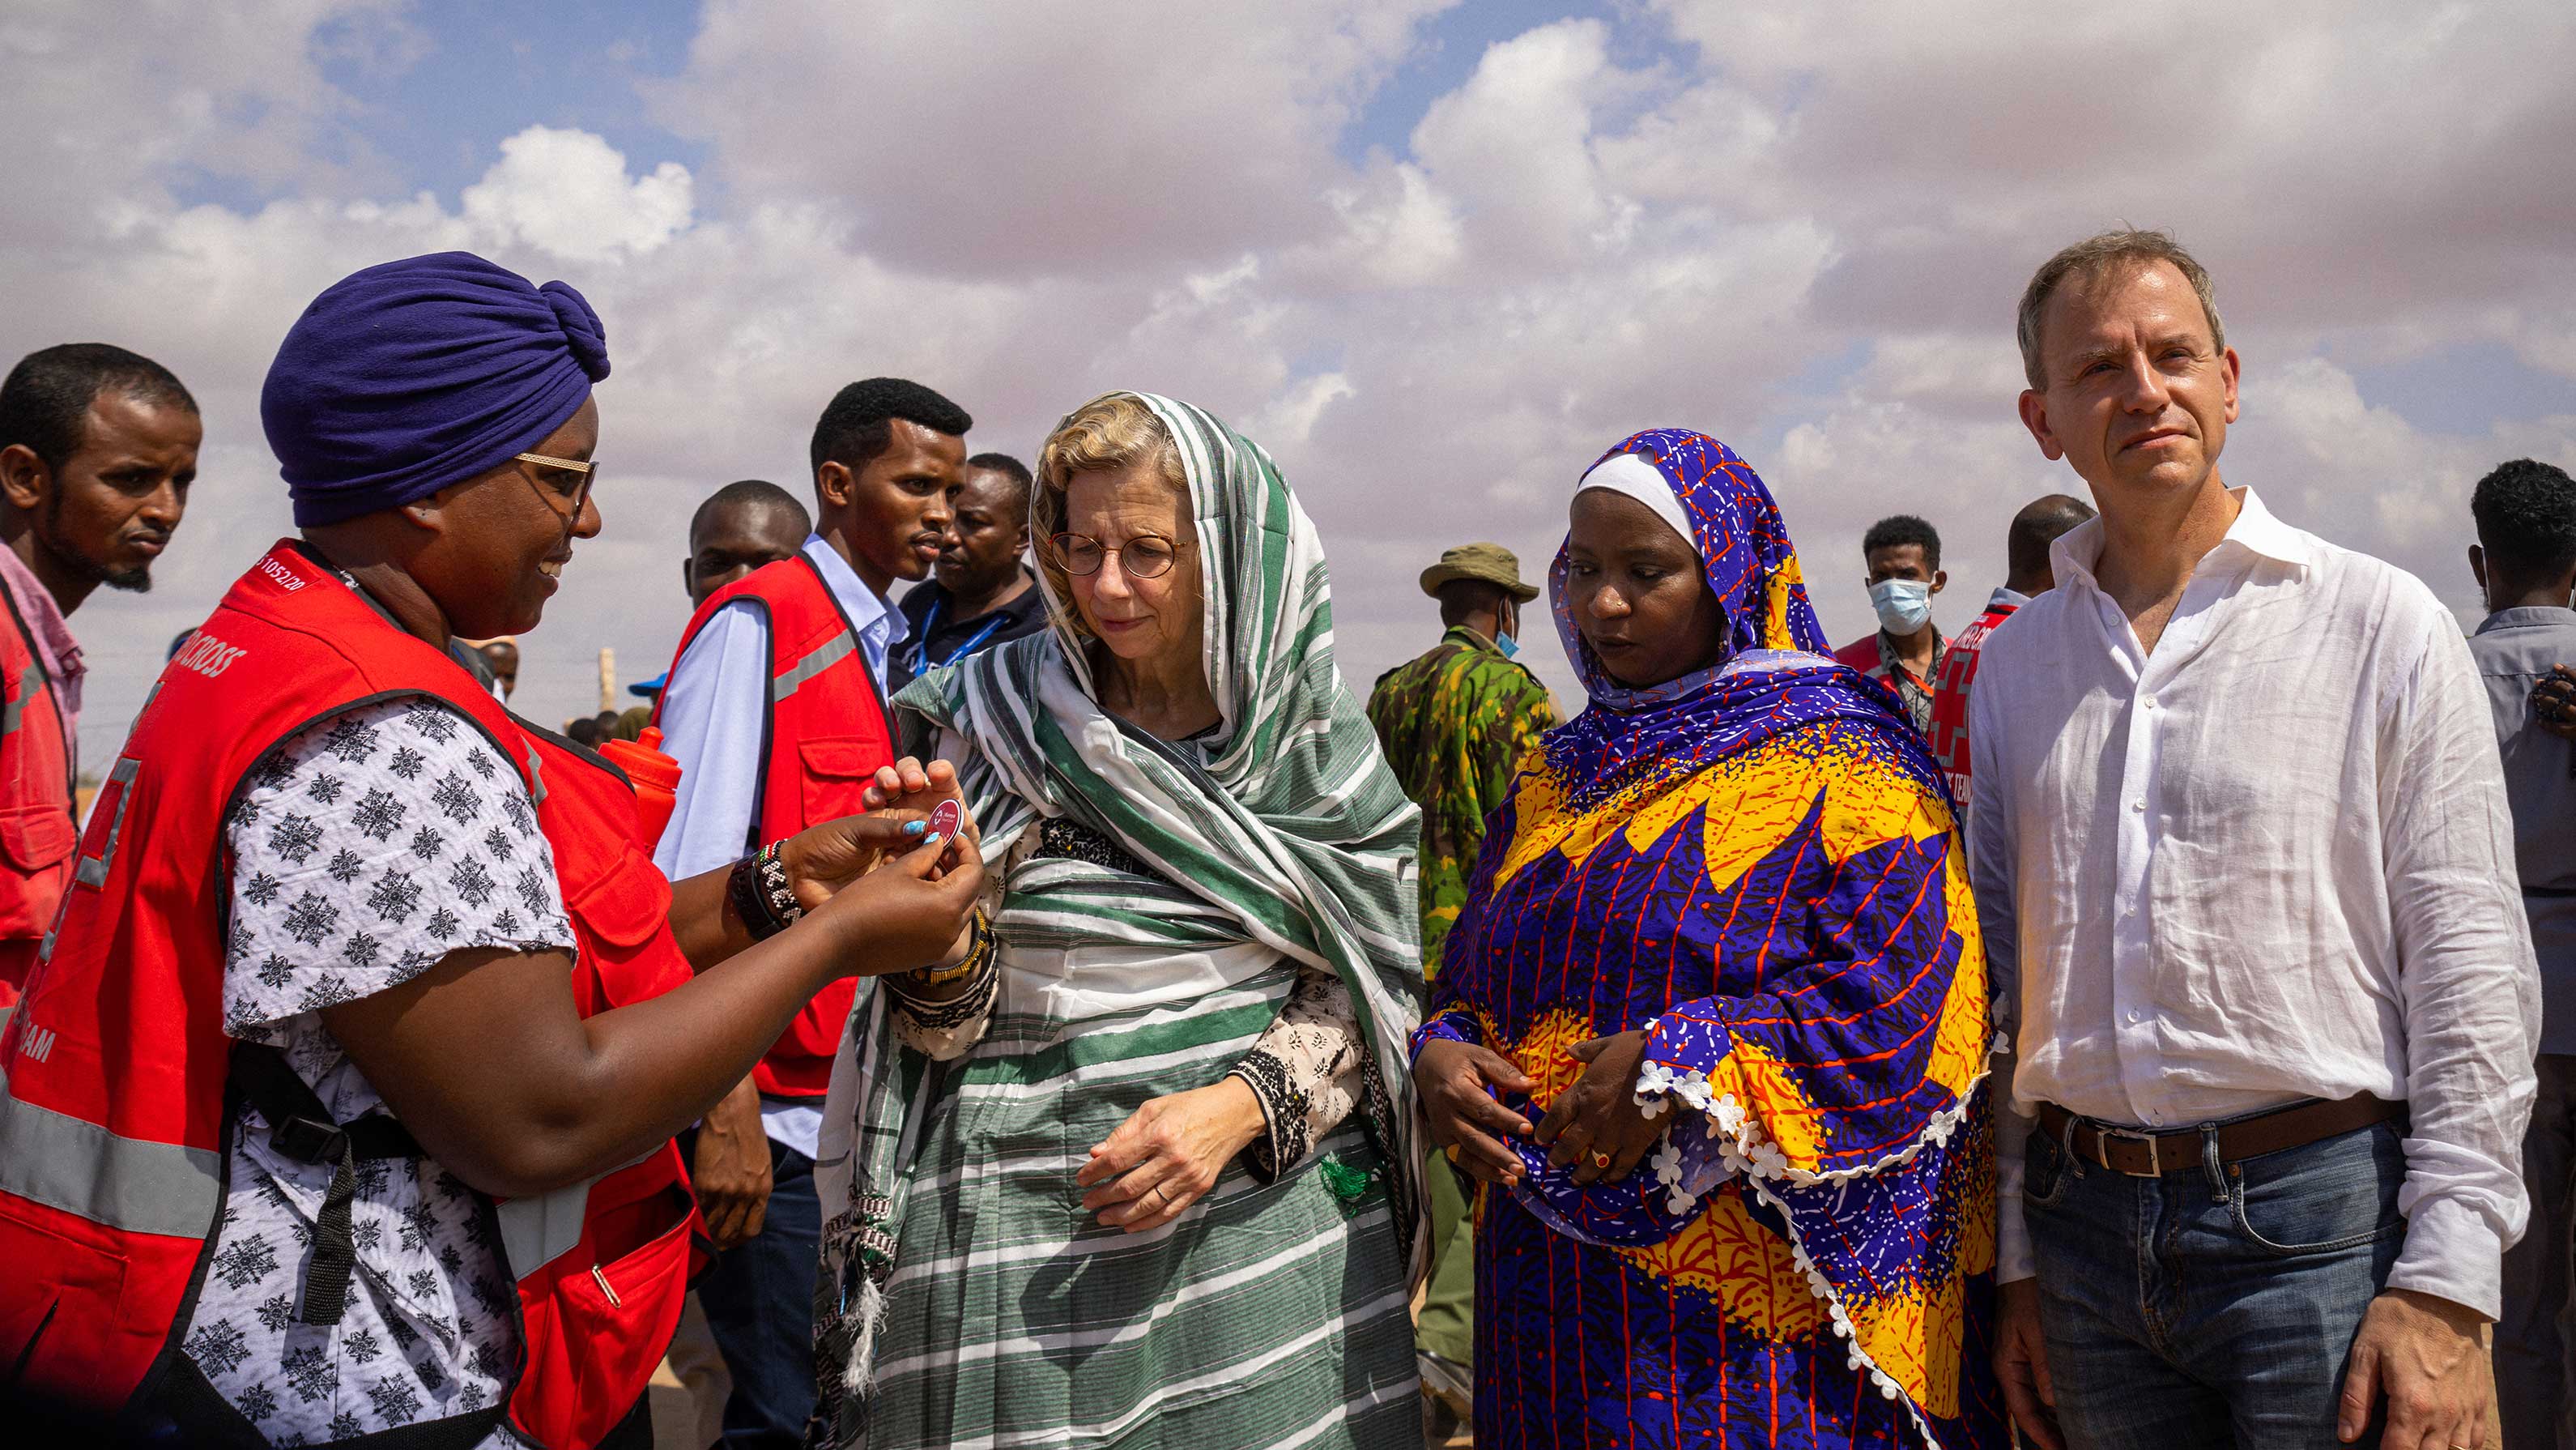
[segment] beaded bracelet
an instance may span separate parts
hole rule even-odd
[[[786,874],[779,843],[772,843],[736,862],[728,878],[728,894],[754,940],[764,940],[786,929],[804,914]]]
[[[918,985],[941,986],[961,980],[988,964],[995,954],[996,943],[983,909],[978,906],[970,917],[968,950],[958,963],[944,967],[929,966],[916,969],[910,974]]]

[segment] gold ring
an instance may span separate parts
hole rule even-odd
[[[1603,1152],[1596,1150],[1591,1155],[1594,1167],[1606,1169],[1612,1162],[1611,1156]]]

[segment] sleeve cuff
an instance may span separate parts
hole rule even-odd
[[[2036,1277],[2035,1260],[2024,1217],[2017,1168],[2008,1192],[1998,1178],[1998,1230],[1996,1280],[2000,1284]]]
[[[1417,1060],[1424,1046],[1432,1040],[1444,1040],[1479,1046],[1484,1045],[1481,1032],[1472,1016],[1464,1011],[1452,1009],[1442,1011],[1428,1018],[1414,1033],[1409,1047],[1409,1060]]]
[[[1264,1133],[1243,1153],[1247,1168],[1257,1180],[1268,1184],[1307,1155],[1306,1095],[1293,1084],[1286,1065],[1265,1050],[1256,1048],[1228,1074],[1244,1083],[1252,1092],[1264,1117]]]
[[[2402,1251],[2386,1282],[2387,1288],[2409,1290],[2460,1304],[2492,1322],[2500,1316],[2503,1237],[2486,1217],[2469,1205],[2445,1196],[2418,1201],[2408,1221]]]

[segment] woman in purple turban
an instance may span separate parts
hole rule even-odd
[[[598,534],[596,382],[609,375],[602,325],[578,292],[450,252],[367,268],[321,293],[290,330],[263,389],[262,415],[301,526],[246,572],[163,676],[121,753],[56,938],[0,1051],[11,1061],[0,1134],[0,1350],[20,1388],[115,1408],[193,1444],[649,1445],[641,1392],[676,1319],[691,1215],[670,1139],[740,1082],[803,1004],[835,978],[965,960],[982,936],[966,929],[981,863],[901,811],[816,827],[725,870],[670,884],[651,866],[627,778],[607,762],[506,714],[458,659],[456,641],[534,628],[578,542]],[[44,1162],[44,1181],[4,1167]]]

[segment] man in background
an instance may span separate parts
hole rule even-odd
[[[2469,562],[2489,612],[2468,644],[2487,693],[2500,744],[2522,896],[2540,973],[2542,1006],[2535,1106],[2523,1140],[2523,1180],[2531,1205],[2524,1237],[2504,1256],[2503,1305],[2495,1330],[2495,1368],[2503,1444],[2576,1450],[2576,1412],[2569,1405],[2576,1320],[2570,1309],[2571,1255],[2576,1255],[2576,745],[2541,727],[2532,707],[2533,690],[2560,662],[2576,660],[2576,482],[2558,467],[2523,458],[2499,466],[2477,484],[2470,503],[2479,542],[2469,548]]]
[[[1933,756],[1947,775],[1953,801],[1964,826],[1970,798],[1971,763],[1968,735],[1968,703],[1984,640],[2022,605],[2055,587],[2049,548],[2056,538],[2095,516],[2093,507],[2065,494],[2050,494],[2027,505],[2012,519],[2007,538],[2008,579],[1990,598],[1985,613],[1948,643],[1936,676],[1929,735]]]
[[[29,354],[0,383],[0,802],[9,824],[5,852],[0,852],[0,1009],[16,1002],[72,871],[78,716],[86,665],[66,620],[100,585],[139,593],[150,588],[150,571],[183,517],[202,438],[202,423],[193,396],[166,367],[106,344],[68,344]],[[185,644],[173,658],[191,660]]]
[[[713,593],[761,568],[795,556],[812,530],[810,515],[797,497],[770,481],[746,478],[727,484],[703,500],[691,517],[682,582],[694,613]],[[691,1181],[714,1248],[721,1253],[735,1248],[760,1233],[772,1187],[772,1158],[756,1086],[748,1079],[703,1119],[692,1144]],[[667,1357],[670,1365],[695,1406],[694,1445],[722,1443],[725,1410],[734,1385],[698,1294],[692,1290]],[[668,679],[667,673],[628,688],[649,702],[644,709],[627,711],[620,722],[648,723]]]
[[[689,554],[683,562],[684,584],[694,612],[713,592],[765,566],[794,556],[814,529],[805,506],[779,485],[760,479],[744,479],[726,485],[703,501],[692,516],[688,538]]]
[[[1486,817],[1505,798],[1521,757],[1557,719],[1547,689],[1515,660],[1520,607],[1540,592],[1519,578],[1516,555],[1496,543],[1473,543],[1447,550],[1419,580],[1425,593],[1439,600],[1443,636],[1430,651],[1380,677],[1366,707],[1384,753],[1408,795],[1421,808],[1420,913],[1426,979],[1437,976],[1446,935],[1459,914],[1482,842]],[[1433,1216],[1431,1273],[1417,1321],[1417,1345],[1425,1384],[1428,1443],[1440,1444],[1469,1417],[1472,1400],[1473,1227],[1467,1186],[1444,1154],[1432,1153],[1424,1174]]]
[[[506,704],[514,693],[521,662],[520,649],[515,637],[503,637],[480,643],[475,648],[489,675],[489,684],[496,696]]]
[[[963,479],[970,416],[938,392],[906,379],[874,378],[845,386],[823,411],[809,443],[817,529],[790,558],[753,570],[704,596],[682,640],[657,709],[665,749],[683,769],[674,810],[654,855],[665,874],[696,875],[821,821],[859,813],[872,772],[895,759],[885,702],[889,660],[909,631],[886,597],[895,582],[929,574],[951,522],[949,494]],[[725,1447],[799,1446],[815,1399],[811,1322],[822,1223],[812,1176],[831,1061],[860,984],[849,978],[825,990],[795,1019],[746,1087],[706,1119],[689,1151],[698,1163],[739,1163],[766,1151],[770,1182],[762,1208],[716,1225],[742,1237],[697,1280],[697,1292],[735,1385],[725,1411]],[[747,1141],[744,1108],[756,1104],[764,1142]],[[749,1173],[723,1168],[718,1182],[746,1183]]]
[[[911,634],[906,646],[896,652],[889,688],[899,691],[910,679],[1004,641],[1037,632],[1046,626],[1045,600],[1024,560],[1029,548],[1030,470],[1010,455],[990,451],[968,459],[964,477],[950,495],[951,522],[943,538],[932,580],[910,590],[900,603]]]
[[[1867,589],[1880,629],[1836,651],[1837,660],[1888,686],[1897,694],[1916,729],[1927,734],[1931,727],[1932,688],[1947,643],[1931,620],[1931,598],[1947,586],[1938,533],[1927,521],[1913,515],[1894,515],[1874,523],[1863,538]]]

